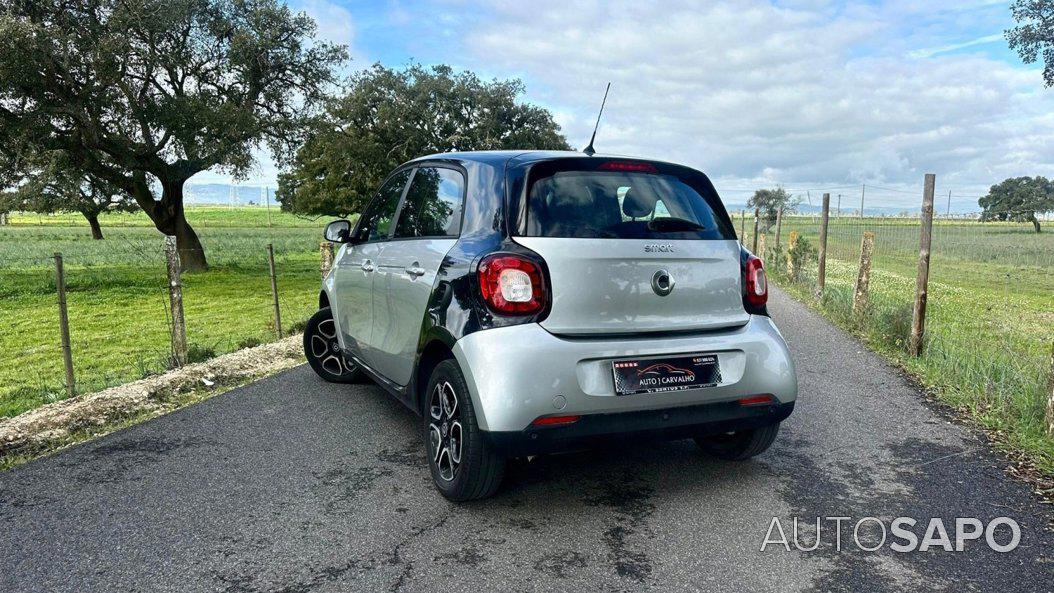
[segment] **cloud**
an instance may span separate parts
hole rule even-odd
[[[686,2],[662,3],[541,0],[529,3],[507,1],[491,5],[466,33],[467,65],[525,78],[530,100],[553,108],[573,145],[583,145],[588,139],[605,82],[614,82],[597,141],[597,150],[670,159],[695,165],[728,184],[779,181],[789,185],[869,183],[916,188],[926,172],[938,173],[938,186],[978,190],[1009,175],[1040,174],[1054,167],[1054,95],[1042,89],[1039,76],[1028,68],[979,55],[946,54],[951,50],[987,42],[983,36],[965,44],[945,44],[908,59],[895,40],[913,38],[904,28],[903,16],[927,10],[920,2],[894,2],[885,7],[804,2],[780,6],[749,0],[702,5]],[[965,18],[957,3],[929,10],[948,14],[925,25],[931,30]],[[912,196],[890,194],[890,201],[918,201]]]
[[[318,27],[318,37],[337,44],[348,46],[349,53],[356,59],[360,58],[355,49],[356,29],[352,15],[348,9],[336,3],[325,0],[301,0],[290,4],[294,9],[303,11],[313,18]]]
[[[984,36],[964,42],[957,43],[931,48],[927,48],[909,51],[907,55],[912,58],[928,58],[935,55],[965,48],[1004,40],[1004,35],[1001,33]]]

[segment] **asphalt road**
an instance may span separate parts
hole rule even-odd
[[[1026,487],[1003,476],[1000,461],[975,436],[931,410],[911,384],[852,339],[778,292],[770,306],[796,357],[801,387],[800,403],[769,453],[740,465],[704,457],[690,441],[653,444],[627,443],[606,450],[547,457],[511,466],[501,492],[491,500],[459,507],[444,500],[432,489],[414,417],[375,387],[326,385],[304,366],[0,475],[0,589],[7,591],[224,591],[229,592],[438,591],[921,590],[990,590],[1045,591],[1054,589],[1054,536],[1048,528],[1052,511],[1031,498]],[[934,548],[924,552],[860,551],[852,541],[852,524],[865,516],[889,522],[901,516],[918,519],[920,540],[930,519],[938,516],[952,530],[955,517],[1011,517],[1021,525],[1021,543],[1013,552],[994,553],[981,540],[968,542],[963,553]],[[804,523],[844,515],[841,552],[835,548],[834,522],[821,521],[821,544],[816,551],[787,551],[779,544],[759,551],[774,516],[790,531],[792,516]],[[872,521],[861,528],[862,544],[877,544],[878,528]],[[815,526],[798,536],[803,545],[813,543]],[[1010,537],[1004,528],[995,534],[1002,543]]]

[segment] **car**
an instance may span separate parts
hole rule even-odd
[[[764,452],[774,442],[780,423],[792,413],[797,397],[796,373],[788,348],[767,310],[768,287],[762,261],[742,246],[724,206],[706,174],[685,166],[655,160],[549,151],[484,151],[435,154],[415,159],[393,170],[353,226],[348,220],[333,220],[325,229],[325,238],[339,246],[319,294],[319,311],[308,321],[303,338],[307,362],[322,379],[342,384],[370,379],[418,414],[432,477],[439,492],[455,502],[483,498],[497,491],[508,459],[594,447],[614,439],[693,439],[706,451],[723,459],[744,460]]]

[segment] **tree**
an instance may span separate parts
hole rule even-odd
[[[483,81],[470,72],[456,72],[444,65],[427,68],[415,63],[399,71],[377,65],[354,76],[347,94],[332,103],[326,118],[298,151],[289,170],[280,175],[276,197],[284,210],[315,215],[345,215],[361,210],[388,173],[404,161],[434,152],[498,149],[551,149],[566,150],[570,148],[548,110],[516,101],[525,90],[521,80]]]
[[[1040,222],[1037,217],[1037,213],[1054,211],[1054,183],[1041,176],[1032,178],[1026,177],[1008,178],[999,184],[991,186],[989,193],[977,201],[983,210],[981,217],[981,221],[1010,221],[1031,222],[1038,234],[1041,230]]]
[[[69,165],[62,153],[47,154],[45,160],[35,166],[22,163],[17,169],[23,173],[16,181],[9,175],[5,177],[8,186],[13,188],[0,199],[0,210],[17,210],[42,213],[65,212],[79,212],[88,221],[93,239],[99,240],[103,239],[99,218],[100,214],[119,211],[129,212],[138,209],[134,199],[115,186],[101,179],[95,178]]]
[[[161,232],[175,236],[185,269],[203,269],[208,266],[200,241],[184,216],[183,186],[190,177],[209,168],[244,177],[254,163],[253,151],[265,143],[277,155],[292,154],[334,80],[334,68],[346,59],[345,48],[314,40],[315,24],[306,14],[295,14],[275,0],[38,0],[6,3],[0,15],[0,144],[10,153],[62,152],[74,168],[115,186],[133,198]]]
[[[1054,0],[1016,0],[1011,7],[1011,12],[1018,25],[1004,32],[1011,49],[1017,51],[1022,60],[1028,64],[1036,63],[1041,54],[1044,64],[1043,75],[1046,87],[1054,86]]]
[[[748,208],[760,208],[760,217],[764,224],[766,232],[776,221],[779,209],[783,209],[785,213],[795,212],[797,206],[800,202],[800,198],[792,198],[781,186],[774,190],[766,189],[758,189],[747,203]]]

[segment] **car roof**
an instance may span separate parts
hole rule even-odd
[[[674,165],[683,166],[678,163],[671,163],[657,159],[653,159],[623,155],[607,154],[597,154],[589,156],[581,152],[575,151],[533,150],[495,150],[491,151],[473,151],[436,153],[416,158],[409,162],[428,161],[437,161],[472,162],[497,167],[503,167],[513,160],[518,166],[543,160],[550,160],[568,158],[623,159],[644,160],[650,162],[667,162]]]

